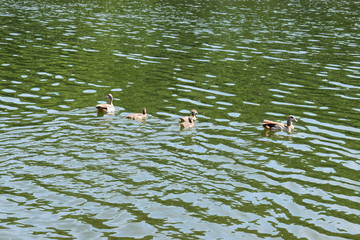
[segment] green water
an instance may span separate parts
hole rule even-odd
[[[360,97],[359,24],[359,1],[198,1],[36,1],[0,1],[0,85],[0,148],[1,187],[0,192],[0,239],[360,239],[360,147],[359,101]],[[298,118],[294,134],[265,132],[258,123],[265,119],[284,122],[290,113]],[[98,117],[95,106],[104,102],[107,93],[113,93],[117,113]],[[189,114],[195,108],[199,113],[195,128],[181,130],[178,125],[178,118]],[[143,122],[126,119],[127,114],[141,111],[145,106],[151,116]]]

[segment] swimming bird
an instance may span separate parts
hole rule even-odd
[[[115,112],[115,108],[113,104],[113,98],[112,94],[109,94],[104,97],[108,99],[108,103],[106,104],[99,104],[95,107],[97,108],[99,113],[113,113]]]
[[[198,114],[197,110],[193,109],[192,111],[191,109],[191,116],[188,116],[180,118],[180,122],[184,122],[188,121],[188,118],[190,118],[195,121],[196,121],[197,117],[196,119],[196,114]]]
[[[128,115],[127,118],[130,118],[134,120],[142,120],[147,117],[147,110],[148,109],[144,108],[142,109],[142,113],[136,113]]]
[[[179,126],[182,128],[190,128],[195,126],[195,124],[194,120],[190,117],[188,117],[187,120],[184,121],[179,123]]]
[[[285,131],[290,132],[294,130],[294,125],[291,123],[299,121],[292,115],[289,115],[287,118],[287,123],[285,124],[280,122],[276,122],[265,120],[264,119],[263,123],[259,123],[266,129],[268,129],[272,131]]]

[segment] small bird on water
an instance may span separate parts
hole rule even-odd
[[[196,114],[198,114],[197,110],[193,109],[192,111],[191,109],[191,116],[188,116],[180,118],[180,122],[184,122],[188,121],[188,118],[190,118],[195,121],[196,121],[197,117],[196,119]]]
[[[113,113],[115,112],[115,108],[113,104],[113,98],[112,94],[109,94],[104,97],[108,99],[108,103],[106,104],[99,104],[95,107],[98,109],[98,112],[103,114],[107,113],[111,114],[109,113]]]
[[[190,128],[195,126],[195,124],[194,120],[190,117],[188,117],[187,120],[179,123],[180,128],[184,129],[185,128]]]
[[[142,113],[136,113],[128,115],[127,118],[129,118],[135,120],[142,120],[146,118],[147,116],[147,110],[148,109],[144,108],[142,109]]]
[[[268,129],[272,131],[285,131],[289,132],[293,131],[295,127],[294,128],[293,122],[298,122],[298,121],[293,115],[289,115],[287,118],[287,123],[285,124],[280,122],[276,122],[265,120],[261,123],[260,124],[266,129]]]

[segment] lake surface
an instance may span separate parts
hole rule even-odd
[[[202,1],[198,0],[176,1],[36,1],[0,1],[0,55],[0,109],[0,169],[1,173],[0,204],[0,239],[360,239],[360,104],[359,1]],[[294,133],[273,133],[263,130],[259,123],[264,119],[285,122],[289,113],[299,118]],[[113,93],[117,113],[98,117],[95,106],[104,102],[107,93]],[[189,115],[191,108],[199,111],[195,128],[181,130],[178,125],[178,117]],[[140,111],[144,106],[151,116],[144,122],[128,120],[126,115]]]

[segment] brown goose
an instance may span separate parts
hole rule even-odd
[[[197,110],[193,109],[192,111],[191,109],[191,116],[188,116],[180,118],[180,122],[184,122],[188,121],[188,118],[190,118],[195,121],[196,121],[196,114],[198,114]]]
[[[99,104],[95,107],[97,108],[99,113],[113,113],[115,112],[115,108],[113,104],[113,98],[112,94],[109,94],[104,97],[108,99],[108,103],[106,104]]]
[[[180,128],[190,128],[195,126],[195,124],[194,120],[190,117],[188,117],[187,120],[179,123]]]
[[[285,131],[290,132],[294,130],[294,125],[292,124],[295,120],[295,122],[299,121],[293,116],[291,115],[287,117],[287,122],[286,124],[278,122],[268,121],[269,120],[264,120],[263,123],[259,123],[266,129],[268,129],[272,131]]]
[[[147,117],[147,110],[148,109],[144,108],[142,109],[142,113],[136,113],[128,115],[127,118],[129,118],[135,120],[141,120]]]

